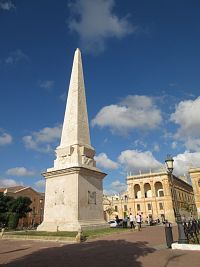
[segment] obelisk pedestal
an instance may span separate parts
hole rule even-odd
[[[42,231],[78,231],[79,229],[107,227],[107,223],[104,221],[103,210],[103,195],[102,180],[107,175],[96,168],[96,163],[94,159],[95,151],[90,142],[90,136],[88,122],[87,108],[85,94],[84,80],[83,76],[81,54],[78,48],[75,53],[69,89],[60,145],[56,150],[56,158],[53,168],[49,168],[43,175],[46,180],[44,218],[42,224],[38,226],[37,230]]]

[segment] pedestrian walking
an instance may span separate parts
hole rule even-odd
[[[136,218],[137,225],[138,227],[138,231],[142,231],[141,230],[142,216],[141,215],[137,213]]]
[[[126,215],[125,218],[123,220],[123,228],[127,228],[128,222],[128,217]]]
[[[131,212],[129,218],[130,216],[130,228],[132,228],[130,229],[135,228],[134,221],[134,217]]]

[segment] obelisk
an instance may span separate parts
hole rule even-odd
[[[56,149],[56,157],[53,168],[49,168],[43,175],[46,181],[44,216],[44,220],[37,230],[42,231],[77,231],[80,229],[106,227],[103,214],[103,205],[102,207],[103,194],[102,181],[106,174],[102,172],[96,167],[96,163],[94,159],[95,151],[91,145],[86,101],[84,81],[81,54],[79,48],[75,52],[71,76],[69,88],[66,108],[60,144]]]

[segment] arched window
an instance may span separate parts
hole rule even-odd
[[[137,200],[137,198],[141,198],[141,191],[139,183],[138,185],[137,183],[134,187],[134,196]]]
[[[155,185],[156,196],[159,197],[163,197],[164,196],[164,192],[162,183],[160,182],[156,182]]]
[[[149,183],[145,183],[144,186],[144,190],[145,198],[149,198],[152,197],[152,193],[150,184]]]

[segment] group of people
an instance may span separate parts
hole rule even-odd
[[[129,220],[130,224],[130,228],[133,229],[136,227],[137,224],[138,231],[141,231],[142,217],[142,215],[137,213],[137,214],[135,217],[131,212],[128,218],[127,215],[123,220],[123,228],[127,228],[128,222]],[[116,222],[119,223],[120,221],[117,215],[116,217]]]
[[[130,226],[131,228],[135,228],[135,222],[137,224],[138,230],[139,231],[141,231],[142,217],[142,215],[137,213],[138,214],[134,217],[132,213],[130,213]]]

